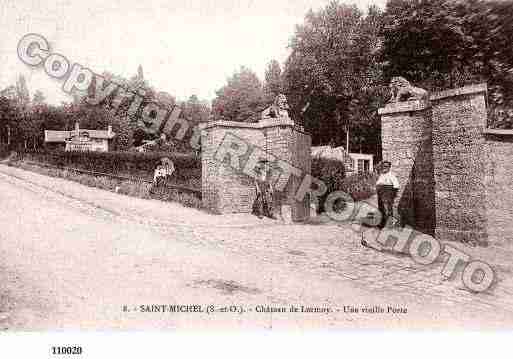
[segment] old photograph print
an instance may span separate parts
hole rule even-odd
[[[10,334],[24,331],[153,330],[270,330],[369,329],[392,330],[512,329],[513,323],[513,2],[509,0],[382,0],[374,1],[278,0],[74,1],[0,0],[0,330]],[[76,354],[61,348],[53,347],[53,354]]]

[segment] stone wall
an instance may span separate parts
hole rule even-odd
[[[234,134],[248,143],[257,146],[264,144],[265,138],[263,133],[259,128],[224,126],[212,126],[202,131],[202,193],[203,203],[205,207],[210,209],[217,213],[236,213],[251,212],[251,206],[255,197],[253,180],[239,171],[226,164],[220,163],[215,157],[217,150],[227,134]]]
[[[403,222],[412,225],[420,231],[436,235],[438,239],[471,242],[486,245],[490,235],[497,238],[503,235],[506,224],[511,217],[513,205],[513,131],[496,131],[486,129],[487,118],[486,103],[486,85],[482,84],[432,94],[427,102],[414,101],[391,104],[379,110],[382,119],[383,159],[392,162],[392,169],[398,176],[402,186],[396,206]]]
[[[297,130],[291,120],[266,120],[255,123],[247,123],[220,121],[207,124],[202,130],[202,182],[203,202],[206,207],[217,213],[250,213],[256,195],[253,178],[239,170],[233,168],[225,163],[219,162],[216,158],[216,152],[226,135],[234,136],[251,145],[247,155],[242,161],[246,159],[254,148],[265,153],[265,158],[271,162],[281,160],[301,170],[303,174],[310,174],[311,158],[310,160],[311,142],[310,136]],[[292,176],[282,191],[277,193],[276,198],[277,204],[291,205],[292,219],[296,221],[304,220],[309,217],[309,199],[305,198],[299,202],[293,199],[302,178]]]
[[[308,135],[302,132],[294,130],[290,130],[289,135],[288,147],[283,150],[289,156],[287,160],[290,164],[297,168],[301,169],[304,174],[311,174],[311,137]],[[296,191],[300,186],[302,178],[293,177],[289,184],[289,188],[285,191],[286,199],[286,203],[292,207],[292,220],[301,221],[308,219],[310,215],[310,199],[307,195],[298,203],[295,197]]]
[[[453,90],[446,91],[431,95],[433,131],[433,157],[435,184],[436,222],[436,237],[450,240],[467,241],[482,243],[487,243],[487,233],[485,174],[485,144],[484,133],[487,118],[485,98],[486,85],[476,85]]]
[[[500,245],[512,239],[512,235],[511,231],[513,215],[513,130],[489,130],[485,132],[486,160],[485,170],[486,196],[486,204],[488,224],[488,233],[495,243]]]

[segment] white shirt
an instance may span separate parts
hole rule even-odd
[[[174,173],[175,169],[173,164],[171,163],[167,164],[169,165],[161,165],[157,166],[154,172],[154,181],[158,180],[156,178],[170,176]]]
[[[394,189],[399,189],[400,187],[399,182],[396,176],[390,171],[388,172],[380,175],[376,183],[376,185],[392,185]]]

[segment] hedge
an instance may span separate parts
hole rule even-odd
[[[343,163],[337,160],[315,157],[312,158],[311,172],[312,176],[320,180],[327,186],[328,192],[335,190],[340,188],[345,178],[345,168]]]
[[[87,170],[119,175],[129,175],[135,177],[152,178],[154,169],[160,162],[163,157],[167,157],[173,161],[176,170],[174,176],[178,183],[183,183],[195,186],[201,185],[201,161],[199,157],[193,154],[187,154],[164,152],[94,152],[51,150],[29,150],[20,154],[25,158],[57,166],[72,167]]]

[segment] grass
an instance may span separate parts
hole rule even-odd
[[[177,202],[187,207],[201,209],[202,205],[201,199],[194,194],[183,192],[173,189],[158,187],[151,191],[153,184],[142,181],[132,181],[112,178],[104,176],[96,176],[79,173],[75,171],[64,169],[50,168],[29,164],[21,160],[9,161],[10,165],[41,174],[53,177],[61,178],[80,183],[84,185],[110,191],[129,196],[146,199],[155,199],[172,202]]]

